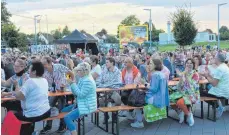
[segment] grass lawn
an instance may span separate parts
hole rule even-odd
[[[159,46],[159,51],[174,51],[178,46],[175,44],[169,44],[167,45],[163,45]],[[221,41],[220,44],[220,48],[223,49],[228,48],[229,50],[229,41]],[[207,42],[203,42],[199,43],[195,43],[192,45],[204,45],[206,48],[206,45],[209,43]],[[218,43],[216,42],[209,42],[210,45],[213,46]]]

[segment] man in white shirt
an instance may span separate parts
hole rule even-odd
[[[102,71],[101,66],[97,63],[99,63],[99,60],[97,56],[94,55],[90,57],[90,63],[92,67],[91,74],[94,79],[97,84],[98,82],[98,80],[100,76]]]
[[[229,70],[228,66],[224,63],[226,58],[224,54],[220,53],[218,53],[215,58],[215,63],[217,66],[217,67],[212,75],[210,73],[209,69],[207,68],[204,74],[200,74],[202,75],[207,79],[209,83],[213,86],[208,92],[209,95],[203,95],[206,96],[214,96],[220,98],[224,98],[229,99]],[[218,105],[219,107],[217,109],[217,117],[219,118],[223,114],[224,108],[221,103],[219,99],[218,101]]]
[[[41,61],[44,66],[45,70],[43,77],[47,79],[49,86],[49,90],[52,91],[56,91],[54,90],[53,89],[60,90],[60,88],[64,85],[66,85],[66,75],[70,75],[70,79],[71,77],[73,81],[75,77],[73,73],[70,69],[65,66],[61,64],[53,64],[52,62],[52,58],[48,57],[43,57]],[[58,109],[61,110],[64,108],[66,99],[65,96],[61,96],[57,97],[49,97],[50,106],[52,107],[56,105],[57,101],[58,103]],[[45,134],[49,132],[51,130],[52,122],[53,121],[47,121],[47,124],[45,128],[41,132],[41,134]],[[60,128],[59,126],[58,132],[62,133],[65,129],[65,126],[64,121],[62,118],[60,122]],[[52,87],[56,86],[55,87],[55,88]],[[50,89],[51,87],[52,89]]]

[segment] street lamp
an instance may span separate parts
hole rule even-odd
[[[46,17],[46,24],[47,32],[46,36],[47,40],[47,44],[49,44],[48,35],[48,20],[47,15],[45,15]]]
[[[143,9],[150,12],[149,23],[150,37],[150,49],[151,49],[152,35],[152,29],[151,31],[152,27],[151,12],[151,9]]]
[[[219,23],[220,19],[220,6],[226,5],[228,3],[220,3],[222,4],[218,4],[218,49],[220,49],[220,31],[219,33],[220,25],[220,21]]]
[[[36,15],[34,16],[35,28],[35,45],[37,45],[37,40],[36,29],[37,17],[42,16],[40,15]]]

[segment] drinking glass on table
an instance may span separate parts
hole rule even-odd
[[[60,92],[64,92],[66,89],[64,88],[66,88],[65,84],[61,84],[60,88]]]

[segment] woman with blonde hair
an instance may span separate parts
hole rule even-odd
[[[65,114],[64,120],[66,124],[72,135],[77,135],[77,127],[73,120],[80,118],[80,116],[89,114],[95,112],[97,109],[97,103],[96,90],[96,86],[95,82],[93,78],[90,74],[90,71],[91,67],[88,63],[84,62],[79,64],[78,65],[75,69],[79,77],[78,85],[70,80],[69,81],[73,95],[76,97],[77,101],[76,103],[67,107],[62,110],[62,112],[69,112],[66,116]]]

